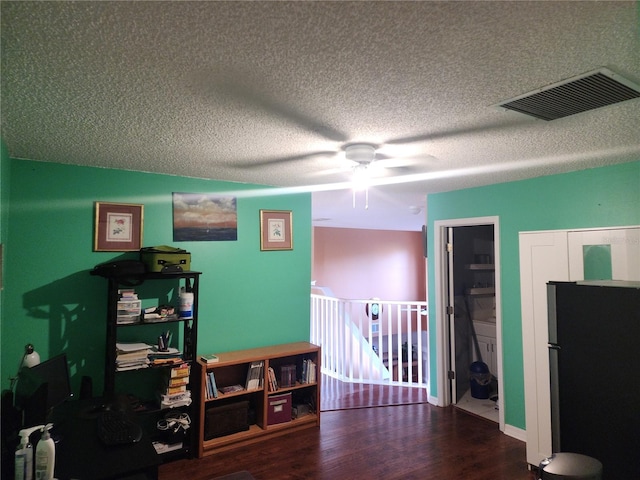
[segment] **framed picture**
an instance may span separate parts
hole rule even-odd
[[[228,196],[213,194],[185,193],[173,192],[173,241],[236,241],[238,233],[237,206],[237,198],[233,196]]]
[[[260,248],[262,251],[275,250],[293,250],[292,225],[292,211],[260,210]]]
[[[95,202],[94,239],[94,251],[134,251],[138,250],[142,247],[143,227],[143,205],[118,203]]]

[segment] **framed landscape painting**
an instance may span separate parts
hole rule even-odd
[[[173,193],[173,241],[237,241],[237,197],[214,194],[182,193]]]

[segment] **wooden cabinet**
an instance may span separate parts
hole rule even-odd
[[[475,348],[471,347],[473,361],[479,360],[483,362],[488,366],[489,370],[493,375],[497,375],[497,352],[496,329],[496,325],[485,322],[479,322],[475,321],[473,322],[479,349],[482,358],[478,359],[475,350]]]
[[[307,342],[293,343],[245,350],[217,353],[218,361],[214,363],[205,363],[199,358],[194,366],[198,369],[199,412],[198,457],[219,451],[264,440],[272,436],[286,433],[293,430],[320,426],[320,347]],[[233,421],[233,417],[237,417],[241,424],[239,430],[232,433],[211,435],[215,425],[210,424],[219,411],[218,419]],[[261,364],[259,385],[246,390],[248,372],[252,364]],[[295,383],[289,386],[280,373],[295,365]],[[278,389],[271,391],[269,387],[269,367],[274,370],[278,383]],[[303,371],[310,360],[315,366],[315,375],[305,381]],[[207,383],[212,373],[217,391],[217,398],[209,394]],[[223,393],[224,387],[241,386],[239,391]],[[248,429],[245,428],[243,415],[248,415]],[[290,408],[299,413],[297,417],[288,413]]]

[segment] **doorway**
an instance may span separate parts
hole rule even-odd
[[[504,420],[502,386],[501,335],[498,216],[477,218],[435,222],[435,258],[436,324],[438,371],[438,403],[443,406],[453,405],[497,422],[504,431]],[[475,362],[482,362],[488,371],[480,381],[471,369],[478,366]]]

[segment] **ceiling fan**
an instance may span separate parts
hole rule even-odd
[[[343,158],[347,161],[335,168],[317,172],[320,175],[325,175],[352,171],[361,176],[383,176],[391,174],[390,168],[395,173],[413,173],[413,167],[435,159],[431,156],[407,157],[403,155],[387,155],[379,150],[389,147],[393,148],[404,144],[425,141],[429,138],[415,137],[386,142],[382,146],[364,142],[354,142],[349,136],[325,122],[297,109],[295,106],[277,99],[253,85],[240,75],[210,71],[201,77],[199,83],[216,97],[222,96],[243,103],[275,117],[286,121],[298,128],[320,136],[334,145],[341,145],[338,149],[322,150],[282,157],[256,159],[234,162],[234,165],[240,168],[251,168],[298,162],[323,158],[330,159]]]
[[[376,175],[375,168],[376,170],[376,149],[374,145],[363,143],[354,143],[344,147],[345,156],[346,160],[352,163],[353,174],[352,181],[353,203],[353,209],[356,205],[356,190],[365,190],[365,209],[368,209],[368,193],[369,181],[371,177]]]
[[[390,175],[390,169],[394,169],[394,173],[411,173],[411,167],[436,158],[429,155],[417,157],[395,156],[387,155],[379,151],[379,147],[370,143],[348,143],[339,149],[335,150],[317,151],[298,155],[242,162],[237,162],[236,165],[242,168],[248,168],[298,162],[320,158],[331,159],[344,159],[338,167],[325,169],[315,174],[324,176],[337,173],[353,171],[353,175],[373,177]]]

